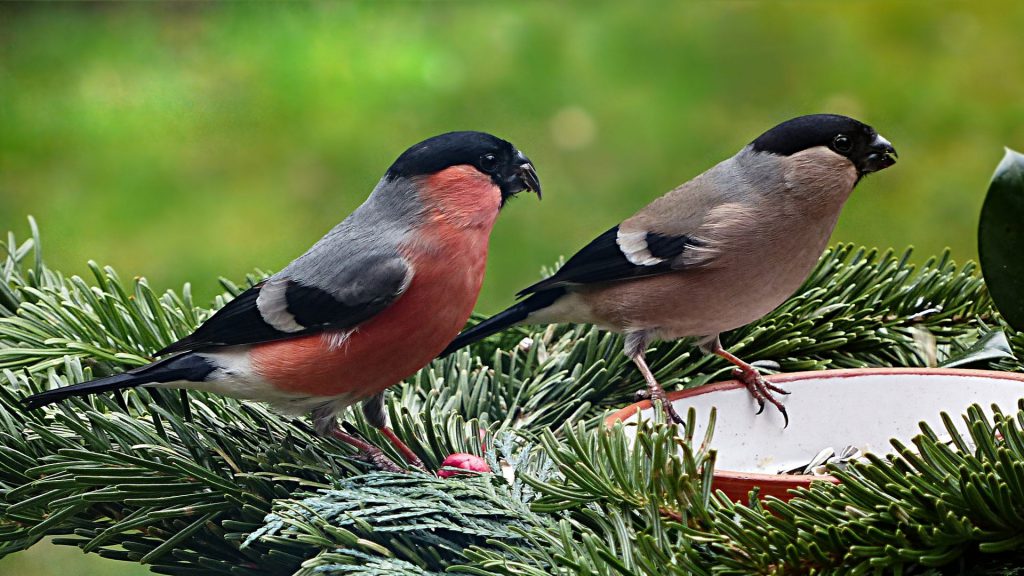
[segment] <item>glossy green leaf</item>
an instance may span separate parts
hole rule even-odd
[[[983,206],[979,228],[979,253],[984,277],[997,308],[1009,324],[1018,330],[1024,330],[1024,155],[1007,148],[1003,159],[995,171]]]

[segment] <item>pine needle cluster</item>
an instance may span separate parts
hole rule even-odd
[[[945,418],[947,431],[924,430],[907,445],[895,441],[892,454],[840,471],[841,485],[815,484],[787,503],[770,498],[735,504],[715,490],[709,438],[693,438],[697,415],[680,428],[652,422],[630,441],[621,425],[608,429],[601,422],[608,410],[629,403],[643,381],[622,355],[620,337],[582,325],[514,329],[432,364],[391,392],[387,406],[393,427],[434,472],[453,451],[483,455],[495,473],[440,478],[429,472],[395,474],[371,471],[343,444],[316,436],[307,420],[284,418],[259,405],[200,393],[140,390],[75,399],[29,413],[18,402],[31,393],[145,364],[152,353],[187,333],[242,289],[229,281],[210,309],[195,305],[187,285],[180,291],[155,292],[141,277],[123,282],[112,269],[90,263],[91,278],[67,277],[44,264],[35,223],[30,238],[20,242],[12,233],[0,249],[0,555],[23,550],[47,537],[106,557],[143,563],[162,574],[567,575],[882,573],[925,574],[966,567],[998,572],[1024,558],[1024,411],[987,415],[979,408]],[[1021,372],[1024,337],[1003,325],[973,264],[955,265],[946,254],[914,267],[909,255],[840,246],[828,251],[799,293],[767,318],[726,336],[725,344],[745,358],[776,362],[783,371],[876,366],[969,365]],[[669,388],[691,387],[728,376],[729,365],[680,343],[661,343],[648,354],[654,374]],[[389,453],[390,445],[353,410],[347,424]],[[969,434],[956,433],[955,418],[965,418]],[[266,276],[257,270],[242,286]]]

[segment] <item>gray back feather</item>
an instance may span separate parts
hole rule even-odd
[[[389,277],[400,271],[396,261],[401,261],[400,247],[421,221],[424,208],[413,182],[407,179],[391,180],[383,177],[364,203],[311,247],[307,252],[297,258],[271,278],[278,279],[289,278],[306,285],[319,287],[337,295],[360,274],[366,274],[365,283],[370,284],[378,265]]]

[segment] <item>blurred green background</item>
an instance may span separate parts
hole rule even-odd
[[[253,268],[278,269],[356,207],[399,153],[424,137],[455,129],[489,130],[521,147],[537,165],[546,192],[543,204],[525,195],[508,206],[493,234],[491,261],[478,310],[495,312],[544,265],[571,252],[651,199],[727,157],[772,125],[795,115],[824,111],[848,114],[872,124],[900,150],[899,165],[861,183],[840,220],[835,239],[885,247],[917,246],[920,259],[950,246],[957,260],[975,257],[975,227],[986,184],[1006,145],[1024,149],[1024,2],[883,2],[516,3],[502,6],[461,3],[189,4],[0,4],[0,229],[27,235],[26,214],[38,217],[49,263],[66,272],[83,273],[87,258],[114,265],[124,276],[145,275],[160,289],[191,281],[201,303],[216,294],[219,274],[238,279]],[[0,561],[1,574],[142,574],[141,569],[43,545]]]

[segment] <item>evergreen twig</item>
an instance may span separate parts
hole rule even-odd
[[[621,338],[583,325],[514,329],[432,364],[393,391],[388,407],[394,428],[433,470],[453,451],[484,455],[496,474],[443,480],[424,473],[401,476],[368,472],[344,445],[315,436],[307,422],[274,415],[262,406],[199,393],[182,396],[159,390],[126,390],[123,405],[109,395],[75,399],[26,414],[17,401],[30,393],[141,365],[156,350],[188,332],[212,312],[194,305],[188,288],[156,294],[142,278],[123,282],[112,269],[91,264],[91,281],[50,271],[41,257],[39,233],[32,221],[32,238],[20,243],[11,233],[0,253],[0,555],[22,550],[46,537],[112,558],[142,562],[165,574],[523,574],[667,574],[921,571],[980,555],[1019,554],[1024,538],[1024,413],[986,416],[974,408],[967,417],[969,437],[954,436],[951,448],[929,430],[892,456],[840,472],[842,485],[815,485],[790,501],[739,506],[712,492],[713,454],[702,439],[689,439],[693,417],[680,436],[662,423],[638,431],[633,442],[621,426],[606,431],[600,421],[607,410],[627,403],[643,382],[621,354]],[[1020,370],[1024,336],[1003,326],[972,263],[957,267],[946,254],[915,268],[904,255],[842,246],[829,251],[799,293],[767,318],[726,336],[725,343],[746,358],[777,361],[785,371],[838,367],[927,365],[959,357],[1003,370]],[[694,386],[726,376],[729,366],[715,357],[701,357],[684,342],[658,345],[648,353],[653,370],[668,388]],[[1010,352],[976,356],[966,354],[1004,329]],[[353,410],[347,420],[387,452],[392,448]],[[226,281],[213,310],[241,291]],[[266,275],[258,270],[247,278],[249,285]]]

